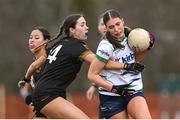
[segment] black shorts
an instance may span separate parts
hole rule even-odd
[[[127,109],[127,106],[130,100],[137,96],[141,96],[144,97],[144,95],[142,91],[140,91],[132,95],[122,96],[113,96],[103,95],[101,94],[99,95],[100,99],[100,112],[101,118],[105,118],[108,119],[114,115]]]
[[[32,94],[31,94],[27,96],[26,95],[25,102],[28,106],[29,105],[31,104],[31,106],[33,106],[34,109],[34,107],[31,103],[32,103]],[[38,111],[36,112],[35,113],[36,117],[46,118],[46,116],[40,112]],[[32,111],[34,112],[35,110],[35,109]]]
[[[45,115],[40,112],[35,112],[36,117],[43,118],[47,118]]]
[[[43,107],[53,100],[58,97],[62,97],[66,99],[66,95],[65,91],[57,92],[52,92],[54,91],[49,92],[45,91],[37,90],[33,92],[32,100],[34,108],[36,112],[40,112]]]

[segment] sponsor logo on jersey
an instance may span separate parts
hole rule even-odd
[[[135,59],[135,54],[133,53],[131,53],[123,57],[115,59],[115,61],[120,61],[121,58],[122,60],[123,61],[121,62],[126,63],[134,59]]]
[[[102,56],[103,55],[110,57],[110,54],[109,53],[102,50],[98,50],[99,54],[100,52]]]

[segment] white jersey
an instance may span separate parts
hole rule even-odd
[[[127,41],[127,37],[125,37],[121,43],[121,44],[125,46],[124,48],[120,49],[115,49],[111,43],[108,40],[104,39],[100,42],[96,52],[96,56],[99,60],[103,62],[108,62],[106,61],[111,60],[122,63],[134,63],[135,61],[135,52],[129,48]],[[121,69],[119,70],[103,70],[100,74],[103,78],[114,85],[119,85],[130,84],[130,89],[140,90],[143,88],[141,72],[137,73],[131,71],[123,70],[125,69]],[[103,88],[99,87],[99,93],[101,94],[114,96],[118,96],[120,95],[111,92],[105,91]]]

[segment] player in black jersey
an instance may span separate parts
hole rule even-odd
[[[65,37],[61,38],[51,49],[45,64],[45,66],[40,78],[37,83],[35,89],[33,93],[33,104],[35,107],[36,111],[40,111],[45,114],[48,118],[89,118],[82,111],[73,105],[65,99],[66,97],[66,89],[69,84],[73,81],[79,71],[84,58],[88,59],[85,61],[90,61],[91,59],[91,54],[90,56],[88,55],[92,53],[91,52],[87,47],[83,41],[87,38],[88,27],[86,26],[86,22],[83,16],[78,14],[76,15],[72,15],[66,18],[61,29],[62,30],[60,33],[64,32],[65,36]]]
[[[30,92],[31,88],[35,88],[34,87],[36,83],[40,77],[41,73],[43,69],[43,66],[47,57],[48,50],[44,43],[45,43],[50,40],[50,33],[43,27],[35,27],[31,32],[29,39],[29,48],[31,52],[32,52],[34,57],[34,61],[29,67],[23,79],[18,82],[18,86],[23,89],[19,90],[22,91],[28,91],[28,95],[25,96],[24,95],[26,104],[33,108],[32,101],[32,96]],[[36,116],[34,117],[41,117],[46,118],[44,117],[46,116],[39,112],[35,112]],[[54,37],[53,39],[55,39]],[[39,47],[40,46],[42,47]]]
[[[42,73],[39,79],[33,92],[33,104],[35,108],[36,111],[41,112],[48,118],[75,118],[73,119],[82,118],[87,118],[89,117],[78,108],[71,103],[66,100],[66,89],[71,83],[75,78],[80,69],[83,62],[84,61],[91,63],[94,58],[95,60],[95,56],[89,49],[86,45],[84,41],[87,37],[88,29],[85,18],[80,14],[74,14],[69,16],[68,16],[63,23],[62,27],[61,28],[60,35],[64,33],[64,36],[52,47],[45,63],[45,65]],[[117,63],[110,60],[106,66],[107,69],[122,69],[124,68],[124,64]]]

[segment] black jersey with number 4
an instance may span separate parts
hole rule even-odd
[[[38,81],[35,89],[50,93],[54,91],[58,92],[65,91],[65,90],[71,82],[75,79],[76,75],[79,71],[83,62],[80,57],[81,55],[89,50],[86,46],[84,42],[74,38],[66,37],[62,39],[51,48],[53,49],[51,49],[47,59],[42,73],[40,78]]]

